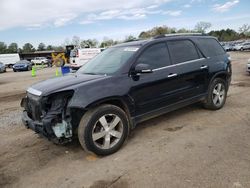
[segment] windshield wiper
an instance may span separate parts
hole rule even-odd
[[[84,73],[86,72],[82,73],[83,74],[94,75],[98,75],[95,73]]]

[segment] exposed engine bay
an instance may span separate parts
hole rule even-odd
[[[34,89],[27,91],[27,96],[22,100],[21,105],[24,109],[23,121],[27,127],[33,129],[34,131],[57,143],[62,143],[71,142],[73,134],[72,131],[71,118],[69,110],[67,110],[67,106],[69,101],[73,94],[73,91],[69,91],[56,93],[46,97],[37,95],[36,96],[37,92],[34,92]]]

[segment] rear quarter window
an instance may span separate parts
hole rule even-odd
[[[174,41],[169,41],[167,42],[169,50],[171,57],[173,63],[176,64],[193,60],[198,59],[199,59],[199,55],[196,49],[196,48],[193,43],[189,40],[172,40]]]
[[[219,43],[218,41],[212,38],[206,38],[202,39],[199,39],[197,40],[199,45],[199,47],[206,57],[216,56],[220,55],[225,54],[225,50],[223,48]]]

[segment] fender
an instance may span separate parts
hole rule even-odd
[[[231,75],[228,71],[224,70],[225,71],[221,71],[216,73],[212,76],[210,80],[209,85],[210,87],[211,82],[217,77],[225,77],[225,80],[227,84],[227,90],[229,86],[231,81]]]
[[[84,107],[82,105],[80,108],[80,106],[77,108],[85,111],[89,110],[89,109],[100,105],[101,104],[107,103],[108,104],[112,104],[118,106],[124,110],[128,116],[128,119],[130,123],[130,127],[132,130],[135,126],[135,122],[134,124],[133,118],[135,106],[134,101],[128,96],[124,97],[118,96],[110,96],[112,97],[108,97],[100,99],[89,104]],[[68,106],[69,110],[71,108],[76,108],[74,107]]]

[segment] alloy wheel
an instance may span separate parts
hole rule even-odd
[[[225,86],[221,83],[219,83],[215,85],[213,92],[212,98],[214,105],[219,106],[223,104],[225,97]]]
[[[92,138],[94,143],[98,148],[105,149],[109,149],[115,146],[120,140],[123,134],[123,124],[119,116],[118,116],[114,114],[106,114],[102,116],[101,116],[95,124],[92,131]]]

